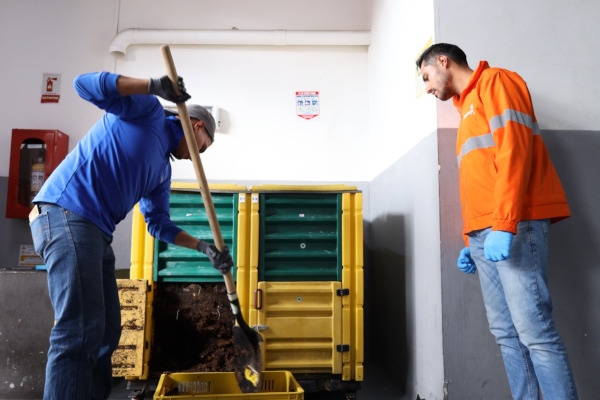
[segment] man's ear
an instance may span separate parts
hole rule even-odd
[[[442,68],[448,68],[449,63],[449,59],[444,55],[439,55],[438,58],[438,62]]]
[[[201,130],[202,129],[203,129],[205,125],[204,121],[198,120],[194,120],[196,121],[192,124],[194,128],[195,129],[198,124]]]

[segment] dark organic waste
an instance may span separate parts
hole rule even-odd
[[[234,370],[233,331],[234,319],[223,283],[158,283],[154,298],[154,341],[152,345],[150,368],[153,373],[160,374],[166,371],[175,372],[230,372]]]

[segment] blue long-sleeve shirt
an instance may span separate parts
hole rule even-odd
[[[169,197],[171,174],[169,155],[178,145],[184,134],[180,122],[172,117],[166,118],[162,107],[155,96],[143,95],[120,96],[116,86],[118,75],[104,72],[79,75],[74,82],[74,87],[81,97],[107,112],[94,125],[50,176],[33,201],[57,204],[91,221],[111,236],[116,226],[139,201],[150,234],[166,242],[173,243],[175,237],[181,230],[171,220],[169,214]]]

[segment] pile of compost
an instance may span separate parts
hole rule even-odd
[[[154,339],[151,352],[150,369],[152,373],[160,374],[166,371],[175,372],[233,372],[233,332],[234,317],[231,310],[224,283],[158,283],[154,295]]]

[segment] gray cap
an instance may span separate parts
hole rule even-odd
[[[199,105],[193,104],[187,106],[188,113],[190,117],[196,119],[205,123],[205,129],[210,137],[212,142],[214,142],[214,136],[215,128],[216,124],[214,118],[210,112],[205,108]],[[179,113],[175,110],[172,115],[178,115]]]

